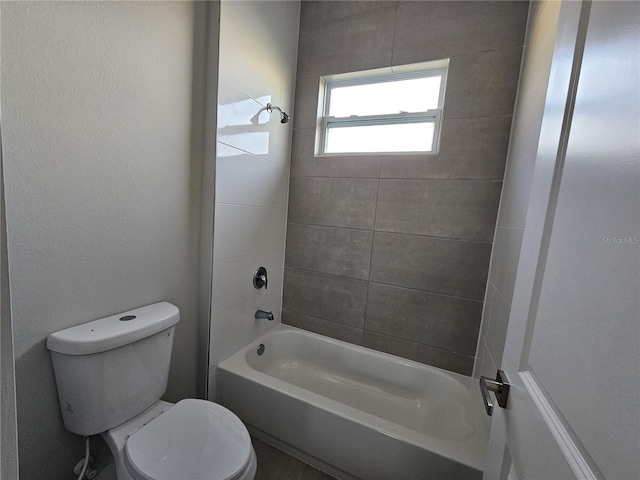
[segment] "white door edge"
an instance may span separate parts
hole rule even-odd
[[[574,439],[575,435],[571,433],[570,428],[557,412],[557,410],[539,385],[534,375],[530,371],[518,372],[525,388],[528,392],[559,447],[576,477],[585,480],[600,480],[604,477],[595,471],[589,458],[584,455]]]

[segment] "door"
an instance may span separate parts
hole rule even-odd
[[[485,479],[640,479],[640,81],[640,4],[636,2],[564,2],[561,8],[559,27],[535,169],[502,366],[511,387],[506,408],[494,408]]]

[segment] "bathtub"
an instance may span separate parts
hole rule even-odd
[[[484,414],[477,383],[474,379],[408,360],[356,346],[285,325],[279,325],[256,341],[219,364],[217,372],[218,401],[238,415],[254,435],[341,479],[377,480],[478,479],[482,477],[487,441],[482,418]]]

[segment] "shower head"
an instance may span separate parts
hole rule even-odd
[[[280,114],[281,118],[280,123],[284,124],[288,123],[290,119],[290,116],[279,107],[268,103],[266,107],[267,112],[271,114],[273,110],[277,110]]]

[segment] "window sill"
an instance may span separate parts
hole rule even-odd
[[[349,157],[391,156],[395,157],[400,156],[414,157],[419,156],[431,156],[438,155],[439,151],[413,151],[409,152],[401,151],[399,152],[355,152],[333,153],[318,153],[314,154],[315,158]]]

